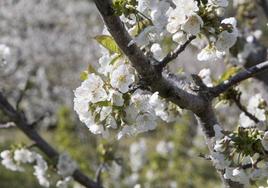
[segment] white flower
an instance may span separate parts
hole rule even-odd
[[[165,56],[165,55],[161,47],[158,43],[154,43],[151,47],[150,50],[153,54],[154,58],[159,61],[163,59]]]
[[[189,15],[186,21],[182,26],[182,30],[184,30],[184,31],[193,35],[195,35],[199,33],[201,28],[202,28],[204,23],[203,22],[202,18],[199,15],[195,14],[191,14],[193,15]]]
[[[112,107],[110,106],[105,106],[103,107],[102,108],[100,114],[100,121],[101,121],[105,120],[108,116],[109,115],[112,113]]]
[[[211,156],[211,158],[213,162],[214,166],[215,164],[216,169],[222,170],[229,166],[231,163],[232,162],[227,159],[226,158],[224,154],[217,152],[213,152]]]
[[[87,79],[86,80],[82,82],[81,86],[77,88],[74,92],[76,98],[83,100],[86,102],[90,102],[95,103],[102,101],[105,101],[107,98],[108,97],[106,92],[104,88],[103,87],[104,83],[100,76],[95,75],[97,74],[91,73],[93,74],[89,74]]]
[[[105,131],[103,126],[102,124],[98,124],[94,122],[90,122],[89,124],[86,124],[90,131],[91,132],[94,134],[102,134],[102,136],[107,138],[109,134],[107,128]]]
[[[225,171],[224,178],[227,179],[231,179],[232,181],[239,182],[239,183],[244,185],[247,186],[249,185],[249,178],[248,176],[243,169],[235,168],[227,168]]]
[[[48,167],[46,162],[41,155],[37,154],[36,155],[36,165],[34,167],[34,174],[36,177],[40,185],[44,186],[45,187],[49,187],[50,184],[46,176],[46,172],[48,168]]]
[[[222,52],[226,51],[230,48],[236,43],[238,35],[238,31],[236,27],[236,25],[237,23],[235,18],[232,17],[230,18],[225,19],[220,23],[224,24],[228,24],[232,25],[232,31],[227,31],[225,30],[221,32],[218,36],[218,38],[215,45],[216,45],[217,50]]]
[[[187,40],[187,36],[183,31],[179,31],[177,32],[172,36],[172,40],[177,43],[180,44],[184,44]]]
[[[131,72],[133,72],[131,68],[131,67],[128,66],[130,65],[122,64],[113,71],[111,77],[111,83],[112,87],[118,89],[120,92],[125,93],[129,91],[129,87],[135,80],[135,75]]]
[[[211,73],[210,69],[207,69],[205,68],[201,70],[198,74],[198,75],[202,80],[205,85],[209,87],[212,87],[213,86],[211,78]]]
[[[117,138],[118,140],[122,138],[127,135],[130,136],[134,134],[135,133],[135,129],[131,126],[125,125],[119,133],[118,132]]]
[[[163,99],[162,101],[159,96],[159,94],[160,93],[156,92],[150,97],[149,103],[152,107],[154,110],[156,116],[160,117],[163,121],[170,122],[172,119],[169,115],[167,107],[167,103],[165,103]]]
[[[9,150],[5,150],[1,152],[0,155],[2,159],[1,164],[6,168],[12,171],[24,171],[24,169],[20,166],[14,163],[12,156],[12,154]]]
[[[68,154],[64,153],[60,155],[58,160],[57,167],[57,173],[62,176],[65,177],[71,176],[76,169],[77,167],[76,163],[72,160]]]
[[[222,58],[222,56],[226,53],[222,52],[220,52],[215,48],[216,47],[212,45],[208,45],[204,48],[203,48],[197,56],[197,59],[200,61],[214,61],[220,58]]]
[[[160,30],[162,30],[165,26],[167,23],[167,16],[165,15],[170,6],[170,4],[165,1],[161,1],[153,0],[155,5],[151,7],[151,18],[154,26],[155,26]]]
[[[261,141],[262,145],[267,152],[268,150],[268,134],[267,130],[264,134],[264,135]]]
[[[136,128],[138,133],[146,132],[152,130],[154,130],[155,129],[157,125],[155,116],[151,114],[147,113],[139,115],[138,114],[136,121]]]
[[[7,64],[7,63],[9,60],[11,54],[10,52],[10,48],[7,46],[3,44],[0,44],[0,67],[3,65]]]
[[[167,13],[168,19],[167,30],[171,33],[175,33],[180,29],[181,25],[185,23],[187,16],[191,15],[198,11],[199,9],[197,5],[197,2],[193,0],[178,0],[174,1],[174,3],[176,6],[176,8],[174,9],[170,9]]]
[[[18,162],[25,163],[31,163],[35,160],[35,156],[34,153],[33,153],[30,151],[24,148],[19,149],[15,150],[14,155],[14,160]]]
[[[109,96],[108,98],[110,99],[107,99],[111,101],[113,105],[118,106],[122,106],[124,105],[124,101],[122,93],[119,92],[113,89],[110,89],[109,92]]]

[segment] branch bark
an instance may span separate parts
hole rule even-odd
[[[218,96],[237,84],[262,72],[267,71],[268,71],[268,61],[266,61],[264,62],[259,64],[251,67],[240,72],[233,76],[229,79],[218,85],[210,89],[210,91],[214,97],[216,97]]]
[[[12,106],[3,95],[0,91],[0,109],[7,115],[26,136],[33,141],[38,148],[43,152],[51,159],[53,159],[58,158],[59,154],[54,148],[50,145],[38,134],[36,130],[33,129],[27,121],[24,116],[20,116],[22,115],[12,107]],[[99,188],[103,187],[99,185],[91,179],[85,175],[78,169],[76,170],[75,170],[72,176],[74,180],[80,183],[88,188]]]
[[[175,50],[171,52],[159,62],[159,66],[162,68],[166,66],[168,63],[177,58],[179,54],[185,50],[186,48],[191,42],[193,40],[197,37],[195,36],[190,36],[188,40],[182,45],[178,46]]]

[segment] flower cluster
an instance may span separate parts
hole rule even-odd
[[[174,105],[166,102],[159,96],[158,92],[152,94],[152,93],[135,88],[135,84],[137,83],[137,77],[135,71],[119,51],[110,54],[108,50],[112,48],[105,46],[106,49],[103,49],[103,55],[99,61],[100,66],[97,71],[93,71],[84,75],[85,79],[80,86],[74,92],[74,108],[79,116],[80,121],[86,124],[86,125],[93,134],[102,134],[103,137],[108,138],[110,134],[109,129],[118,130],[117,138],[119,139],[126,135],[132,135],[143,132],[154,130],[160,120],[167,122],[174,122],[178,116],[180,109]]]
[[[19,149],[11,150],[5,150],[0,153],[0,157],[2,158],[1,164],[4,166],[8,169],[14,171],[24,172],[25,171],[24,164],[32,164],[34,170],[33,174],[37,179],[40,185],[45,187],[49,187],[50,185],[47,172],[48,170],[48,165],[41,155],[34,151],[32,151],[26,148],[17,148]],[[58,162],[56,166],[58,175],[59,175],[64,179],[57,181],[56,186],[59,187],[64,188],[62,187],[67,187],[70,182],[71,182],[72,178],[71,176],[77,167],[76,163],[73,161],[71,159],[66,153],[64,153],[59,156]]]
[[[174,44],[184,44],[191,35],[197,36],[197,40],[202,40],[206,44],[197,57],[198,60],[203,61],[214,60],[221,57],[226,54],[229,50],[236,42],[239,33],[236,27],[237,23],[234,17],[221,20],[220,18],[222,10],[228,6],[228,0],[212,0],[206,1],[184,0],[160,1],[162,0],[140,0],[136,1],[131,1],[125,5],[125,8],[133,11],[128,11],[129,15],[123,14],[120,18],[125,22],[130,34],[134,37],[133,41],[129,45],[135,42],[139,47],[148,47],[156,60],[160,60],[167,54],[166,45],[167,42],[171,37]]]
[[[36,177],[40,185],[44,186],[45,187],[49,187],[50,184],[47,178],[46,172],[48,168],[47,162],[45,161],[41,155],[37,153],[24,148],[20,148],[13,151],[9,150],[6,150],[2,151],[0,155],[2,159],[1,163],[8,169],[14,171],[24,171],[23,164],[34,164],[33,169],[34,167],[34,173],[33,173]]]
[[[215,139],[214,152],[212,153],[211,158],[216,168],[224,172],[224,178],[229,179],[233,181],[238,182],[246,187],[258,180],[262,180],[268,177],[268,173],[267,153],[268,149],[268,133],[267,128],[261,127],[261,129],[257,128],[249,128],[239,127],[237,131],[231,132],[225,132],[221,129],[219,125],[214,125],[215,135]]]

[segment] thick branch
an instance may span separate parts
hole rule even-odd
[[[54,159],[58,157],[59,153],[50,145],[33,129],[31,127],[25,119],[26,118],[22,117],[20,113],[14,109],[11,105],[2,94],[0,91],[0,108],[8,117],[14,121],[16,125],[28,138],[32,140],[39,149],[47,155],[50,159]],[[73,177],[76,181],[89,188],[100,188],[102,187],[82,173],[78,168],[73,174]]]
[[[229,79],[218,85],[214,87],[210,90],[213,96],[216,97],[223,93],[232,87],[241,82],[256,75],[257,74],[268,70],[268,61],[266,61],[264,62],[259,64],[242,71],[238,73]]]
[[[111,0],[94,0],[95,3],[110,33],[118,45],[124,53],[129,59],[133,66],[137,71],[139,75],[151,89],[153,92],[158,91],[161,96],[173,102],[182,108],[188,109],[194,112],[199,111],[203,105],[204,101],[198,96],[194,94],[188,92],[183,89],[184,85],[181,84],[176,76],[166,72],[162,72],[162,69],[149,58],[144,55],[144,54],[136,44],[131,42],[132,40],[124,25],[121,21],[119,17],[115,15],[111,4]]]
[[[188,40],[182,45],[178,46],[175,50],[171,52],[159,62],[159,64],[162,68],[166,66],[168,63],[177,58],[179,54],[185,50],[186,48],[191,42],[193,40],[197,37],[195,36],[190,36]]]

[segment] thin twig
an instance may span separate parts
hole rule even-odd
[[[241,99],[240,101],[241,95],[240,93],[239,95],[235,96],[232,97],[232,99],[240,110],[245,113],[246,117],[247,116],[256,123],[256,124],[260,122],[260,120],[254,116],[254,115],[247,111],[246,107],[241,104]]]
[[[210,89],[211,94],[215,97],[219,96],[220,94],[225,92],[232,87],[239,83],[260,73],[268,70],[268,61],[266,61],[264,62],[259,64],[251,67],[245,70],[241,71],[229,79]]]
[[[19,107],[19,106],[25,95],[30,83],[30,78],[28,77],[25,84],[24,88],[20,91],[19,96],[16,103],[16,108],[18,111]]]
[[[164,59],[159,62],[159,66],[163,67],[162,68],[166,66],[168,63],[177,58],[179,54],[185,50],[186,48],[191,42],[193,40],[197,37],[195,36],[190,36],[188,40],[183,44],[179,46],[173,51],[168,54],[167,55],[167,56],[163,58]]]

